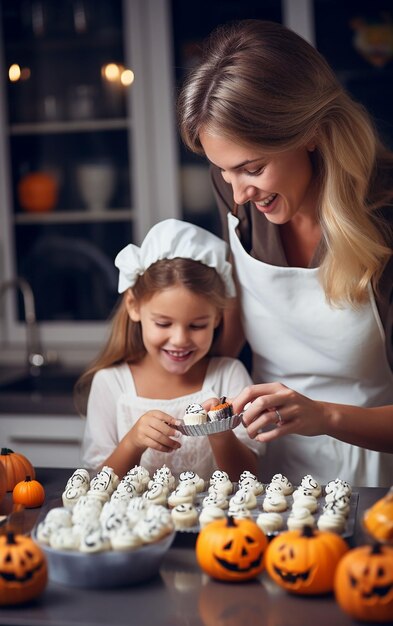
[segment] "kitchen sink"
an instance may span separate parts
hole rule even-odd
[[[55,412],[74,412],[73,397],[74,386],[80,375],[82,370],[56,365],[51,365],[30,371],[25,368],[13,369],[0,368],[0,413],[17,412],[29,412],[34,409],[34,412]]]
[[[30,394],[35,392],[55,395],[67,393],[72,393],[75,384],[79,376],[79,372],[48,372],[41,371],[37,374],[32,376],[28,373],[2,383],[0,381],[0,393],[21,393]]]

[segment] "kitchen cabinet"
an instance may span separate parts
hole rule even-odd
[[[5,414],[0,416],[0,439],[2,447],[6,447],[23,454],[29,459],[34,466],[73,468],[81,466],[81,445],[85,423],[83,419],[76,415],[52,415],[40,416],[22,413],[15,415],[9,415]]]
[[[0,282],[21,274],[30,282],[35,296],[37,316],[44,344],[100,345],[107,332],[106,321],[117,301],[117,273],[112,262],[118,251],[130,242],[139,243],[152,225],[158,220],[179,215],[170,41],[167,0],[69,0],[55,4],[49,0],[0,0],[2,33],[0,103],[0,153],[2,164],[0,178]],[[22,301],[13,293],[2,298],[2,338],[14,345],[24,341]]]

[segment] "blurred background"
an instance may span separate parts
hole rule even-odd
[[[301,34],[324,54],[347,89],[370,110],[384,140],[393,148],[393,8],[391,0],[346,0],[200,0],[193,2],[168,0],[1,0],[0,104],[0,283],[21,276],[31,285],[41,334],[44,345],[54,345],[70,360],[84,359],[101,344],[107,330],[107,320],[117,300],[117,273],[112,263],[117,252],[130,242],[139,243],[153,223],[168,217],[181,217],[219,233],[219,225],[204,160],[187,152],[179,140],[175,120],[176,92],[188,70],[199,60],[201,42],[217,24],[244,18],[259,18],[282,22]],[[12,347],[24,342],[24,312],[22,296],[16,290],[0,300],[0,341]],[[4,358],[13,358],[11,349]]]

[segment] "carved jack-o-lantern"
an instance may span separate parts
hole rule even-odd
[[[0,536],[0,605],[18,604],[29,601],[42,593],[47,583],[47,565],[45,557],[40,547],[29,537],[22,535],[15,535],[11,532],[6,535]]]
[[[372,507],[365,511],[363,519],[364,526],[371,536],[378,541],[383,542],[393,542],[393,486],[384,497],[374,503]]]
[[[196,554],[199,565],[205,572],[214,578],[226,581],[239,581],[252,579],[258,575],[264,568],[263,556],[267,545],[267,539],[265,535],[252,519],[235,519],[229,517],[225,519],[221,519],[207,524],[199,533],[196,544]]]
[[[334,588],[336,599],[343,611],[352,617],[364,621],[393,622],[393,547],[377,544],[373,546],[363,546],[352,549],[341,560],[336,571]]]
[[[267,572],[276,583],[288,591],[298,594],[308,595],[326,593],[333,590],[334,574],[339,560],[349,549],[348,545],[340,536],[333,533],[314,530],[307,526],[303,530],[287,531],[282,533],[273,539],[268,547],[265,558]]]

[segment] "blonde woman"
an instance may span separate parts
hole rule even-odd
[[[393,292],[392,228],[393,224],[393,155],[381,143],[365,110],[346,93],[322,56],[298,35],[278,23],[250,20],[219,28],[209,40],[202,61],[187,78],[178,100],[179,125],[183,140],[192,151],[206,156],[211,164],[212,179],[239,286],[239,308],[226,313],[223,340],[223,353],[236,355],[241,346],[240,320],[253,353],[253,384],[233,399],[236,411],[245,408],[244,419],[250,437],[269,444],[262,468],[268,476],[275,472],[285,472],[293,482],[299,481],[305,472],[324,482],[337,475],[357,485],[390,486],[393,478],[393,352],[392,348]]]

